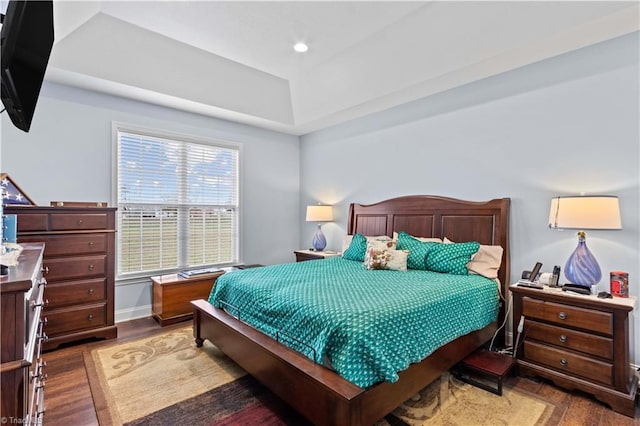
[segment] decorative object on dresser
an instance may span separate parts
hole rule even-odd
[[[1,339],[1,362],[0,373],[1,393],[0,418],[3,423],[30,424],[42,424],[44,412],[44,380],[46,376],[44,372],[45,364],[40,357],[43,341],[47,340],[43,330],[44,319],[41,320],[44,288],[46,283],[42,276],[42,268],[44,244],[40,243],[24,244],[17,266],[8,267],[8,275],[0,277],[1,315],[0,331]]]
[[[306,222],[327,222],[333,220],[333,215],[332,206],[324,205],[318,205],[314,206],[307,206],[306,215]],[[313,248],[318,251],[323,251],[326,246],[326,239],[321,229],[321,223],[317,223],[317,230],[313,237],[312,244]]]
[[[2,194],[2,204],[5,205],[36,205],[17,184],[10,178],[8,174],[4,173],[0,173],[0,187]]]
[[[49,336],[49,341],[42,347],[46,350],[57,348],[60,344],[88,338],[116,338],[118,329],[114,324],[114,310],[115,208],[29,207],[5,206],[5,212],[18,215],[18,243],[41,241],[45,243],[44,262],[44,275],[49,283],[45,296],[49,303],[43,311],[48,320],[44,330]]]
[[[294,253],[296,257],[296,262],[312,260],[324,259],[332,257],[339,256],[341,253],[330,251],[324,251],[302,250],[295,250]]]
[[[635,297],[625,298],[601,299],[594,295],[567,294],[557,289],[538,290],[515,286],[510,287],[513,297],[513,329],[516,330],[522,317],[525,321],[520,338],[522,344],[515,348],[520,373],[526,375],[537,375],[551,380],[559,386],[569,389],[577,389],[592,394],[598,399],[608,404],[616,411],[631,417],[635,415],[635,402],[638,380],[631,366],[630,350],[629,317],[635,306]]]
[[[198,299],[207,299],[216,280],[220,276],[226,272],[221,269],[219,271],[207,274],[195,275],[189,278],[185,278],[179,274],[174,274],[152,277],[153,296],[152,311],[153,317],[163,326],[191,319],[193,316],[193,309],[189,302]]]
[[[600,268],[595,258],[587,247],[585,229],[600,230],[621,230],[621,220],[618,197],[612,196],[568,196],[566,197],[557,197],[552,199],[549,217],[549,227],[556,229],[579,229],[578,236],[578,245],[565,264],[565,276],[571,283],[587,287],[592,287],[600,281],[602,276]]]

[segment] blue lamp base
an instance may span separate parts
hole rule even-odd
[[[586,234],[582,231],[578,233],[578,245],[565,264],[565,276],[571,283],[589,287],[595,286],[601,280],[602,276],[601,270],[595,258],[586,246]]]
[[[322,251],[326,248],[327,242],[326,244],[326,239],[324,235],[321,230],[321,226],[322,225],[318,224],[317,230],[313,237],[312,244],[313,248],[318,251]]]

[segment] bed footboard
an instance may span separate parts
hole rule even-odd
[[[440,348],[422,362],[414,364],[399,374],[401,379],[394,383],[383,382],[366,389],[359,388],[332,371],[311,361],[302,355],[280,344],[269,337],[232,317],[222,310],[214,307],[205,300],[191,301],[194,311],[194,335],[197,346],[201,346],[206,338],[280,398],[317,425],[369,425],[380,419],[491,338],[496,329],[495,323],[475,332],[467,334]]]

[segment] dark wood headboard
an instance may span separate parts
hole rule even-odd
[[[393,236],[393,232],[403,231],[413,236],[447,238],[455,242],[477,241],[481,244],[501,246],[504,250],[502,262],[498,275],[501,285],[502,293],[506,298],[510,277],[509,242],[509,212],[510,198],[495,199],[484,202],[467,201],[443,197],[423,195],[396,197],[395,198],[368,205],[350,204],[347,228],[348,234],[360,233],[368,236],[381,235]]]

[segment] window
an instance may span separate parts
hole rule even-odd
[[[169,137],[117,128],[118,272],[118,276],[141,275],[185,268],[237,262],[239,250],[238,243],[239,191],[239,148],[196,142],[185,138]]]

